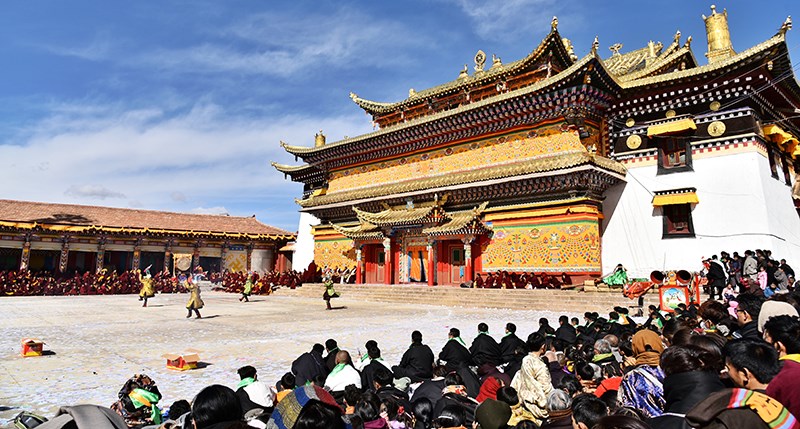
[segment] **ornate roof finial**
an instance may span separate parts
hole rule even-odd
[[[782,25],[779,30],[779,34],[784,35],[787,31],[792,29],[792,21],[791,16],[788,16]]]
[[[319,133],[315,134],[315,147],[320,147],[325,145],[326,141],[326,136],[324,135],[322,130],[320,130]]]
[[[557,16],[553,16],[551,23],[551,31],[553,32],[557,31],[558,24],[558,20]]]
[[[592,44],[591,52],[593,55],[597,55],[597,53],[599,46],[599,36],[596,35]]]
[[[718,14],[714,5],[711,5],[712,15],[708,17],[703,16],[708,40],[708,49],[705,55],[708,59],[709,63],[717,62],[731,57],[736,54],[732,46],[727,17],[727,12],[724,8],[722,13]]]
[[[648,47],[649,57],[654,58],[652,57],[656,57],[656,49],[655,44],[651,39],[648,43]]]
[[[502,67],[503,65],[500,58],[494,54],[492,56],[492,65],[491,69],[498,68]]]
[[[618,52],[622,49],[623,45],[622,43],[617,43],[613,45],[608,48],[612,51],[612,57],[615,56],[619,56],[620,54],[620,52]]]
[[[677,30],[673,38],[674,43],[678,44],[680,41],[681,34],[680,30]]]
[[[352,100],[354,100],[358,97],[357,96],[354,92],[350,92],[349,95]]]
[[[693,39],[692,36],[688,36],[685,43],[684,42],[684,47],[685,47],[689,48]]]
[[[465,79],[469,77],[468,72],[468,68],[466,64],[465,64],[463,68],[460,72],[458,78],[460,80]]]
[[[574,48],[571,41],[567,38],[562,38],[562,43],[564,46],[569,56],[573,61],[577,60],[577,56],[574,51]]]
[[[408,94],[408,96],[409,98],[414,96],[415,94],[416,96],[416,92],[414,88],[410,88]]]
[[[474,66],[476,73],[480,73],[484,71],[485,64],[486,60],[486,55],[484,51],[480,50],[478,50],[474,58],[475,66]]]

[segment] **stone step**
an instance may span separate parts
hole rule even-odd
[[[586,292],[574,290],[529,290],[507,289],[471,289],[441,286],[431,287],[416,285],[335,285],[336,290],[344,296],[351,299],[376,302],[393,302],[465,307],[545,310],[571,312],[597,311],[602,314],[611,311],[614,306],[632,307],[637,302],[624,297],[619,289],[593,292]],[[314,298],[321,298],[324,288],[322,284],[306,284],[296,289],[280,289],[277,293],[281,295]],[[658,304],[658,296],[654,293],[646,294],[645,305]]]

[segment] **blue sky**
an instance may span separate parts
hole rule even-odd
[[[579,56],[585,55],[598,34],[603,56],[610,56],[609,45],[623,43],[622,53],[645,46],[649,39],[669,44],[676,30],[693,38],[692,48],[701,64],[705,64],[706,38],[701,14],[710,14],[709,3],[685,0],[668,2],[517,0],[491,1],[459,0],[401,1],[264,1],[248,0],[208,1],[6,1],[0,7],[0,198],[248,216],[254,214],[263,222],[294,231],[299,217],[294,200],[302,190],[269,166],[270,161],[294,164],[294,159],[279,148],[280,139],[294,145],[313,145],[313,135],[321,128],[331,141],[372,131],[370,120],[348,97],[349,91],[375,101],[396,101],[406,97],[410,88],[420,90],[454,79],[480,48],[509,63],[532,51],[547,33],[552,15],[558,15],[561,35],[571,39]],[[741,51],[772,36],[788,14],[800,17],[800,2],[789,1],[716,3],[719,11],[727,7],[734,48]],[[788,37],[793,61],[800,61],[800,36],[795,29]]]

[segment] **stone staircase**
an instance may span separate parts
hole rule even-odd
[[[624,297],[619,289],[615,290],[601,289],[595,292],[587,292],[575,290],[548,290],[538,289],[534,290],[514,289],[471,289],[447,286],[399,285],[367,284],[339,284],[334,287],[343,298],[364,301],[450,306],[551,311],[557,312],[580,313],[587,311],[595,311],[606,317],[608,312],[615,306],[632,307],[638,302]],[[276,294],[280,296],[293,296],[321,299],[324,289],[323,284],[306,284],[294,290],[286,288],[279,289]],[[645,296],[645,307],[650,304],[658,305],[658,294],[652,291]],[[635,314],[635,308],[631,308],[631,315]]]

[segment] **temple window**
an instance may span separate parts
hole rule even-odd
[[[666,137],[661,140],[658,153],[659,158],[658,169],[658,174],[664,174],[681,171],[692,171],[690,144],[688,139],[684,138]]]
[[[691,205],[688,203],[682,204],[667,205],[663,206],[663,238],[680,237],[695,237],[691,215]]]

